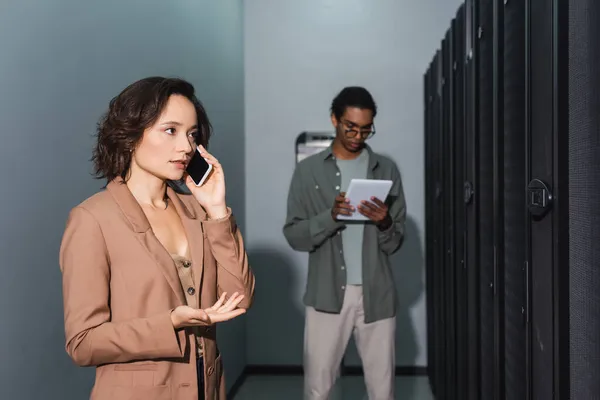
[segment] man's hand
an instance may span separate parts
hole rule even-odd
[[[345,215],[350,216],[356,210],[349,203],[349,199],[345,199],[345,192],[341,192],[335,199],[331,212],[332,218],[336,221],[339,215]]]
[[[382,201],[375,197],[371,197],[371,202],[367,201],[362,201],[358,209],[360,213],[368,218],[376,224],[379,229],[383,231],[387,229],[391,226],[393,222],[388,212],[388,206]]]

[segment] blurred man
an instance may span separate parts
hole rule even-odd
[[[304,300],[306,311],[304,348],[305,400],[327,400],[338,375],[341,362],[352,332],[363,364],[369,400],[394,400],[396,291],[388,257],[399,249],[403,237],[406,212],[405,200],[399,170],[392,160],[374,152],[365,142],[375,134],[374,119],[378,110],[370,93],[362,87],[346,87],[336,96],[331,105],[331,120],[336,132],[335,139],[329,148],[300,162],[295,169],[288,194],[287,217],[283,232],[290,246],[296,250],[309,252],[308,280]],[[393,183],[388,200],[374,198],[354,209],[346,202],[345,192],[352,179],[391,179]],[[340,221],[337,216],[360,213],[369,218],[368,222]]]

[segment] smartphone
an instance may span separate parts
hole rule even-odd
[[[196,149],[186,169],[186,171],[192,179],[196,186],[201,186],[205,181],[208,177],[212,169],[212,165],[207,162],[201,155],[198,149]]]

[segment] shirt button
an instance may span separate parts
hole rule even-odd
[[[340,176],[340,172],[336,172],[336,176]]]
[[[345,268],[345,266],[341,266],[341,269],[344,270]]]
[[[342,286],[341,289],[344,290],[345,290],[345,286]]]
[[[337,186],[335,187],[337,191],[338,190],[340,189],[340,186]]]
[[[193,287],[189,287],[187,290],[187,293],[190,295],[194,295],[195,293],[195,289]]]
[[[316,184],[315,189],[319,189],[319,186],[317,185]]]

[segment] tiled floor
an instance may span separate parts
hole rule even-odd
[[[301,376],[258,376],[248,376],[242,386],[233,400],[302,400],[302,393],[303,381]],[[396,377],[396,400],[435,400],[430,390],[427,377],[406,377]],[[365,389],[364,380],[359,376],[343,377],[340,387],[340,395],[335,397],[335,400],[368,400]]]

